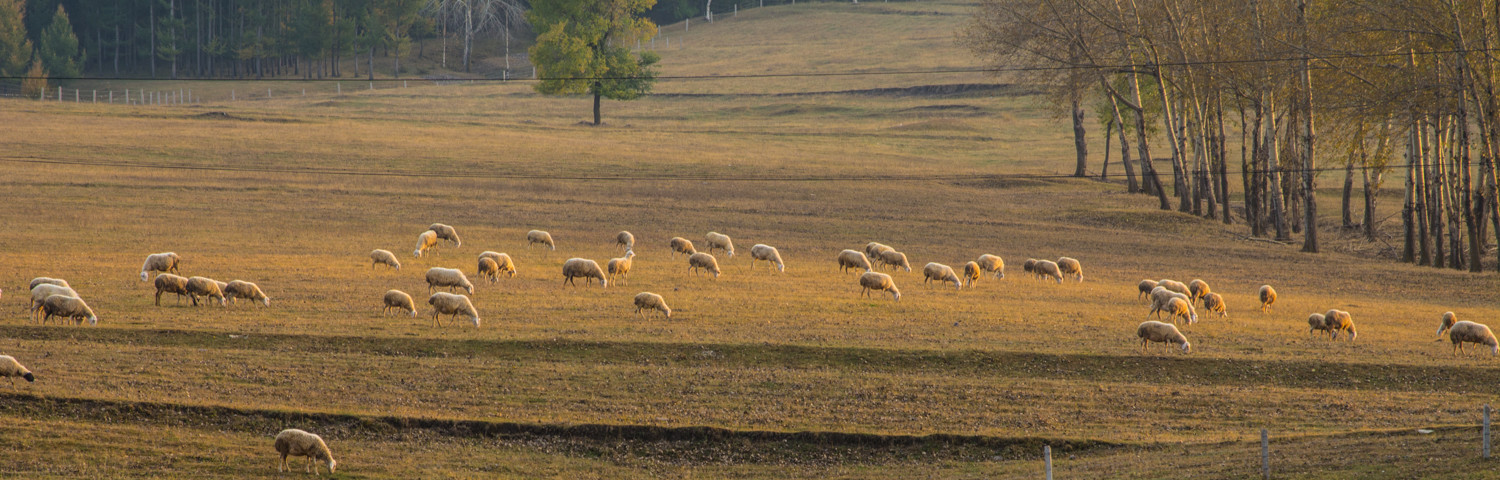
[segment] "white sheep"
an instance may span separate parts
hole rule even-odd
[[[1040,276],[1036,270],[1036,264],[1040,261],[1033,258],[1028,258],[1023,264],[1023,273],[1029,274],[1035,278],[1040,280]]]
[[[655,310],[663,313],[668,320],[671,316],[671,310],[660,295],[649,292],[640,292],[634,298],[634,303],[638,315],[644,320],[643,310]]]
[[[439,239],[447,240],[453,243],[455,247],[461,247],[462,243],[454,227],[439,223],[434,223],[428,228],[435,233]]]
[[[774,247],[762,244],[756,244],[750,249],[751,258],[750,267],[752,270],[756,261],[765,261],[775,265],[778,272],[784,272],[784,264],[778,250]]]
[[[1033,268],[1034,273],[1040,277],[1052,277],[1058,284],[1062,283],[1063,277],[1058,264],[1048,260],[1038,260],[1035,264]]]
[[[242,298],[261,303],[265,306],[269,308],[270,299],[256,284],[240,280],[233,280],[222,287],[223,293],[233,304],[238,299]]]
[[[1148,344],[1153,342],[1162,343],[1169,347],[1173,344],[1178,344],[1181,352],[1185,354],[1191,352],[1191,345],[1183,334],[1172,324],[1155,321],[1145,321],[1138,327],[1137,335],[1141,342],[1141,348],[1143,355],[1146,351]]]
[[[281,458],[278,468],[278,472],[288,471],[287,458],[291,456],[304,456],[308,458],[306,470],[311,470],[315,475],[319,475],[318,465],[326,465],[331,474],[335,473],[337,463],[326,444],[320,436],[298,429],[285,429],[275,436],[274,448],[280,454]]]
[[[412,317],[417,317],[417,312],[413,300],[409,294],[399,290],[392,289],[387,291],[383,296],[383,303],[382,316],[387,315],[392,308],[409,311]]]
[[[534,244],[541,244],[550,248],[550,250],[555,251],[556,247],[552,237],[548,232],[537,230],[532,230],[527,233],[528,249]]]
[[[42,309],[45,315],[42,320],[44,324],[54,316],[74,320],[75,324],[87,320],[90,325],[97,325],[98,318],[89,306],[81,299],[73,296],[59,295],[52,295],[43,300]]]
[[[1152,310],[1146,315],[1157,314],[1160,319],[1160,312],[1166,312],[1174,323],[1176,318],[1184,318],[1190,324],[1195,323],[1199,320],[1196,312],[1187,296],[1158,286],[1151,294],[1152,302]]]
[[[375,249],[369,255],[372,261],[371,266],[373,270],[377,264],[385,264],[399,271],[402,266],[396,256],[392,252],[382,249]]]
[[[14,357],[7,355],[0,355],[0,376],[6,377],[10,382],[14,389],[14,377],[20,376],[29,382],[35,382],[35,377],[31,371],[19,363]]]
[[[188,279],[180,276],[167,273],[163,273],[156,276],[153,283],[155,288],[155,305],[160,307],[160,298],[163,293],[173,293],[178,295],[178,304],[181,304],[181,298],[189,294],[187,287]]]
[[[966,286],[972,287],[974,283],[976,283],[981,276],[982,267],[976,261],[969,261],[964,266],[963,280]]]
[[[1062,275],[1075,277],[1078,282],[1082,283],[1084,278],[1080,262],[1076,259],[1064,256],[1058,259],[1056,263]]]
[[[679,253],[686,255],[691,255],[697,252],[692,242],[682,237],[674,237],[669,240],[669,246],[672,251],[671,256],[674,257]]]
[[[430,230],[427,230],[419,234],[417,245],[413,253],[415,257],[421,257],[424,252],[431,250],[436,254],[436,249],[438,246],[438,238],[437,233]]]
[[[474,295],[474,289],[472,284],[461,270],[438,267],[433,267],[428,270],[425,275],[425,279],[429,286],[429,294],[437,287],[446,287],[450,289],[461,288],[470,295]]]
[[[735,255],[734,247],[730,237],[716,232],[710,232],[705,235],[705,243],[707,246],[706,252],[711,253],[714,249],[724,250],[729,258]]]
[[[624,257],[614,258],[607,262],[607,270],[610,278],[615,279],[618,285],[619,278],[627,276],[633,265],[633,258],[635,255],[632,250],[627,250]]]
[[[600,282],[601,286],[607,288],[608,284],[608,280],[605,273],[594,260],[579,258],[571,258],[563,264],[562,271],[564,278],[564,285],[571,284],[576,287],[575,278],[587,278],[586,284],[591,282],[596,279]]]
[[[140,276],[142,281],[148,280],[148,272],[177,273],[180,261],[180,257],[176,254],[172,252],[166,252],[148,255],[140,271]]]
[[[864,252],[869,259],[879,259],[882,252],[895,250],[893,248],[877,242],[869,242],[864,248]]]
[[[492,258],[484,257],[480,257],[478,260],[476,276],[482,279],[487,279],[492,283],[498,282],[499,266]]]
[[[850,249],[846,249],[841,251],[837,257],[838,264],[841,272],[846,272],[850,269],[862,269],[867,272],[872,270],[871,263],[865,253]]]
[[[924,266],[923,273],[925,278],[923,283],[926,284],[934,280],[941,282],[952,282],[956,289],[961,289],[961,281],[952,268],[946,265],[934,262],[930,262]]]
[[[1345,311],[1333,309],[1324,314],[1332,340],[1337,340],[1339,332],[1344,331],[1349,333],[1348,338],[1350,342],[1354,341],[1357,334],[1351,315]]]
[[[1205,309],[1210,312],[1216,314],[1220,317],[1227,317],[1226,306],[1223,297],[1217,293],[1209,292],[1202,297],[1202,303]]]
[[[998,256],[989,254],[981,254],[975,262],[980,269],[985,272],[992,273],[997,279],[1001,279],[1005,278],[1004,271],[1004,262],[1002,258]]]
[[[894,250],[886,250],[880,252],[878,260],[882,265],[891,266],[894,271],[898,269],[904,269],[907,273],[912,270],[905,254]]]
[[[1500,354],[1500,344],[1489,327],[1483,324],[1467,321],[1457,321],[1456,316],[1453,312],[1445,312],[1442,318],[1442,322],[1438,331],[1439,336],[1445,329],[1450,331],[1450,340],[1454,348],[1454,354],[1464,353],[1463,343],[1475,343],[1490,347],[1493,355]]]
[[[689,269],[697,276],[699,268],[712,274],[712,279],[717,279],[721,272],[715,257],[708,253],[702,252],[692,254],[688,259]]]
[[[859,279],[859,283],[862,288],[862,296],[870,297],[870,291],[886,291],[891,293],[895,301],[899,302],[901,295],[899,290],[895,285],[891,276],[887,274],[878,272],[866,271]]]
[[[433,318],[437,326],[442,327],[439,318],[439,314],[450,314],[450,320],[456,320],[457,315],[465,314],[476,328],[480,327],[481,320],[471,302],[469,297],[445,292],[436,292],[430,296],[428,302],[433,308]]]
[[[489,251],[485,251],[478,256],[481,258],[491,258],[498,265],[499,272],[507,274],[507,277],[514,278],[516,274],[516,266],[514,262],[508,254]]]
[[[1174,280],[1166,279],[1162,279],[1157,282],[1158,286],[1184,295],[1191,295],[1191,290],[1186,284]]]
[[[37,285],[44,284],[49,284],[64,287],[70,287],[70,284],[66,280],[62,279],[46,277],[35,277],[29,284],[28,289],[34,289]]]
[[[221,306],[226,306],[226,298],[218,281],[209,278],[197,276],[187,278],[186,288],[189,298],[194,306],[198,306],[198,296],[218,299]]]
[[[44,300],[49,297],[55,295],[60,295],[74,297],[79,297],[78,293],[70,287],[44,283],[37,285],[31,289],[28,311],[32,319],[40,319],[41,310]]]
[[[620,246],[627,250],[633,250],[635,239],[632,233],[628,231],[621,231],[615,235],[616,242],[616,246]]]
[[[1259,289],[1259,297],[1262,304],[1261,309],[1263,313],[1277,301],[1277,292],[1269,285],[1262,285]]]
[[[1146,279],[1140,281],[1138,284],[1138,299],[1145,295],[1147,295],[1158,286],[1158,282],[1153,280]]]
[[[1316,332],[1320,331],[1326,333],[1331,333],[1330,327],[1326,321],[1325,315],[1320,313],[1313,313],[1308,316],[1309,335],[1313,335]]]
[[[1188,296],[1195,302],[1200,300],[1213,291],[1205,281],[1198,279],[1194,279],[1187,284],[1189,289]]]

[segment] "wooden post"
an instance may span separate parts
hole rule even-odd
[[[92,91],[92,100],[91,98],[92,103],[97,103],[97,91],[96,89]]]
[[[684,19],[684,27],[685,25],[684,31],[686,32],[690,30],[690,19]]]
[[[408,81],[403,81],[403,88],[408,88]]]
[[[341,82],[337,82],[336,85],[336,93],[341,94]]]
[[[734,9],[732,14],[732,18],[737,17],[737,4],[734,4]]]
[[[1482,444],[1483,458],[1490,458],[1491,445],[1490,432],[1490,426],[1491,410],[1489,404],[1485,404],[1483,408]]]
[[[59,85],[58,89],[58,93],[57,98],[58,96],[58,100],[60,103],[63,99],[63,87]]]
[[[369,82],[369,89],[373,91],[374,90],[373,83],[374,82]]]
[[[1270,479],[1270,473],[1268,430],[1263,428],[1261,431],[1261,442],[1262,464],[1262,475],[1264,479]]]
[[[187,91],[187,96],[189,103],[194,103],[194,99],[191,88],[190,90],[189,88]]]
[[[306,97],[306,91],[304,87],[302,90],[302,96]]]
[[[1046,480],[1053,480],[1052,455],[1050,445],[1044,445],[1044,453],[1045,475]]]
[[[109,92],[109,103],[113,104],[113,93],[111,89]]]

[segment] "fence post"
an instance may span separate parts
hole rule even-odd
[[[236,93],[234,89],[232,89],[231,92],[231,100],[234,101],[236,100]]]
[[[370,90],[374,91],[373,82],[370,82],[369,85]]]
[[[113,104],[113,92],[111,89],[109,92],[109,103]]]
[[[336,92],[337,94],[341,94],[341,82],[337,82],[336,85]]]
[[[737,4],[738,3],[734,4],[734,10],[732,16],[732,18],[737,17]]]
[[[302,90],[302,96],[306,97],[306,91],[304,87]]]
[[[1050,445],[1044,445],[1044,453],[1045,475],[1046,480],[1053,480],[1052,455]]]
[[[97,91],[96,89],[92,91],[92,95],[91,102],[93,103],[97,103]]]
[[[684,31],[686,32],[690,30],[690,19],[684,19],[684,27],[685,25]]]
[[[272,98],[272,95],[271,90],[269,87],[267,90],[267,97],[268,99]]]
[[[1483,450],[1483,458],[1490,458],[1491,447],[1490,430],[1491,409],[1489,404],[1485,404],[1483,408],[1482,446]]]
[[[403,81],[403,88],[408,88],[408,81]]]
[[[1269,450],[1268,431],[1264,427],[1261,431],[1261,442],[1262,464],[1262,474],[1264,479],[1270,479],[1270,473]]]
[[[63,87],[59,85],[58,90],[58,100],[59,102],[63,101]]]
[[[195,103],[191,88],[187,90],[187,94],[188,102],[191,103]]]

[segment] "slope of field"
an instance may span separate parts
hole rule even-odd
[[[1477,410],[1498,391],[1492,356],[1455,357],[1433,333],[1443,310],[1489,324],[1500,310],[1500,279],[1242,240],[1243,228],[1153,209],[1154,201],[1110,183],[1046,175],[1071,169],[1071,133],[1032,90],[987,77],[876,76],[811,79],[669,80],[641,101],[606,103],[604,127],[581,126],[586,100],[537,96],[524,84],[442,85],[165,107],[7,101],[0,109],[0,226],[1,287],[0,350],[29,364],[40,380],[1,394],[6,447],[62,455],[7,456],[0,470],[27,477],[122,476],[254,477],[274,475],[269,436],[285,426],[327,432],[346,478],[485,477],[1029,477],[1038,474],[1037,444],[1057,445],[1061,470],[1075,476],[1159,478],[1170,472],[1237,478],[1255,474],[1259,429],[1273,431],[1277,464],[1306,477],[1461,476],[1475,466]],[[967,6],[956,2],[768,7],[691,28],[680,51],[664,50],[664,74],[699,75],[824,68],[873,71],[973,66],[950,39]],[[1186,327],[1193,354],[1141,353],[1133,332],[1147,310],[1137,280],[1204,278],[1229,301],[1229,315]],[[159,307],[137,269],[147,253],[182,254],[182,274],[254,281],[272,297],[271,305],[194,306],[167,294]],[[517,277],[475,282],[481,328],[429,317],[423,271],[437,265],[472,272],[484,250],[508,252],[520,265]],[[67,278],[101,316],[99,326],[36,325],[24,313],[26,281],[41,275]],[[833,257],[876,240],[906,252],[915,271],[892,273],[904,295],[861,297],[853,274],[838,272]],[[612,238],[622,228],[637,236],[635,269],[607,286],[561,287],[560,265],[571,256],[605,261],[622,253]],[[722,277],[695,276],[666,246],[671,236],[700,240],[710,230],[734,236],[738,255],[718,254]],[[921,282],[927,261],[958,267],[982,253],[1000,254],[1010,266],[1004,279],[984,278],[971,290]],[[1352,311],[1360,333],[1352,344],[1308,336],[1305,317],[1332,308]],[[1058,284],[1024,276],[1022,261],[1065,255],[1082,260],[1087,281]],[[457,226],[465,243],[413,259],[416,235],[434,221]],[[419,318],[380,315],[380,295],[391,287],[410,292],[421,305]],[[640,290],[661,293],[674,310],[671,320],[637,318],[630,300]],[[748,264],[748,250],[758,242],[778,246],[788,266],[784,274]],[[403,269],[371,268],[367,255],[375,247],[398,253]],[[1269,282],[1282,296],[1270,313],[1260,313],[1255,289]],[[526,247],[526,230],[550,230],[558,251]],[[423,427],[424,425],[518,425],[521,432]],[[663,439],[639,432],[702,432],[722,433]]]

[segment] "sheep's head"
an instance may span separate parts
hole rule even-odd
[[[336,469],[337,461],[331,458],[327,459],[327,466],[331,474],[336,473]]]
[[[419,248],[413,251],[414,258],[415,257],[421,257],[423,251]]]
[[[468,284],[466,283],[463,287],[468,294],[472,296],[474,293],[474,289],[472,285],[473,284]]]
[[[23,378],[29,382],[33,382],[35,381],[35,377],[33,373],[28,371],[29,372],[27,372],[23,374]]]
[[[1183,354],[1191,353],[1191,346],[1189,342],[1183,341],[1180,348]]]
[[[140,273],[140,277],[142,281],[147,281],[148,279],[148,272],[144,270],[143,269]]]
[[[608,284],[608,279],[603,277],[602,275],[600,276],[601,288],[607,288]]]
[[[671,318],[671,309],[667,307],[663,306],[662,309],[666,318]]]
[[[893,296],[894,301],[899,302],[901,297],[900,291],[896,287],[892,286],[889,289]]]
[[[784,272],[785,268],[783,263],[778,259],[776,262],[778,272]]]
[[[98,319],[96,315],[90,314],[87,319],[89,323],[91,326],[96,325],[97,325]]]
[[[264,306],[269,307],[270,305],[270,298],[268,297],[262,297],[262,299],[261,300]]]

